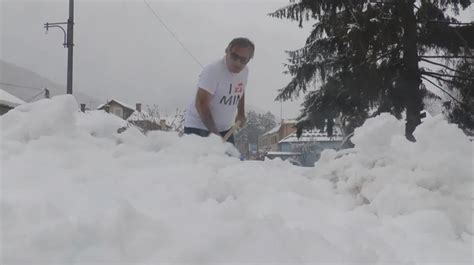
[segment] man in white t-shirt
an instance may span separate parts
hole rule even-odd
[[[235,122],[240,121],[242,127],[245,121],[245,88],[247,84],[249,71],[246,65],[254,55],[255,47],[251,41],[245,38],[236,38],[231,41],[225,50],[225,57],[205,67],[199,77],[195,97],[186,110],[184,134],[196,134],[204,137],[212,133],[223,136],[231,129]],[[234,143],[234,139],[232,135],[228,140],[228,142]]]

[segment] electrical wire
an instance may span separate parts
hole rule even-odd
[[[170,34],[180,45],[197,64],[201,66],[202,69],[203,67],[203,66],[196,57],[192,54],[190,50],[185,47],[185,46],[179,39],[176,35],[166,24],[155,11],[146,0],[144,0],[144,2],[149,9],[154,15],[155,17],[163,26]]]
[[[40,88],[27,86],[20,85],[8,83],[0,82],[0,85],[11,86],[11,87],[24,88],[29,89],[40,90],[44,90],[44,88]]]

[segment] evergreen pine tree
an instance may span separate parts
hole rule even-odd
[[[290,0],[291,4],[274,12],[271,16],[299,21],[301,27],[304,20],[314,19],[316,21],[304,47],[298,50],[289,52],[289,60],[286,71],[293,76],[288,85],[281,89],[277,100],[287,100],[302,93],[305,94],[304,108],[297,126],[300,133],[302,128],[309,127],[326,128],[330,134],[335,121],[342,121],[343,130],[348,134],[370,116],[382,112],[390,112],[400,119],[406,110],[406,138],[414,142],[413,131],[421,122],[423,106],[423,99],[428,93],[422,79],[449,82],[453,74],[445,66],[464,60],[469,60],[472,66],[472,56],[471,51],[474,47],[474,24],[466,24],[460,23],[447,13],[458,14],[460,9],[465,9],[471,5],[471,0],[377,0]],[[422,59],[425,64],[436,67],[442,67],[442,71],[432,70],[432,67],[420,67]],[[473,80],[472,73],[459,77],[464,80]],[[320,84],[319,89],[311,89],[314,84]],[[441,57],[446,61],[439,63]]]

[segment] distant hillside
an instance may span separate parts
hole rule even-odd
[[[34,72],[7,62],[0,60],[0,88],[25,101],[34,101],[45,97],[42,91],[46,87],[50,92],[50,96],[61,95],[66,93],[66,89],[65,87],[50,80]],[[74,92],[74,95],[78,103],[86,103],[88,108],[93,108],[104,102],[101,101],[101,100],[80,92]]]

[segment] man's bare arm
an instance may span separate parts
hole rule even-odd
[[[208,128],[209,132],[219,135],[219,133],[217,129],[213,118],[210,109],[210,103],[213,97],[213,95],[205,90],[199,87],[196,97],[195,105],[201,119],[206,127]]]

